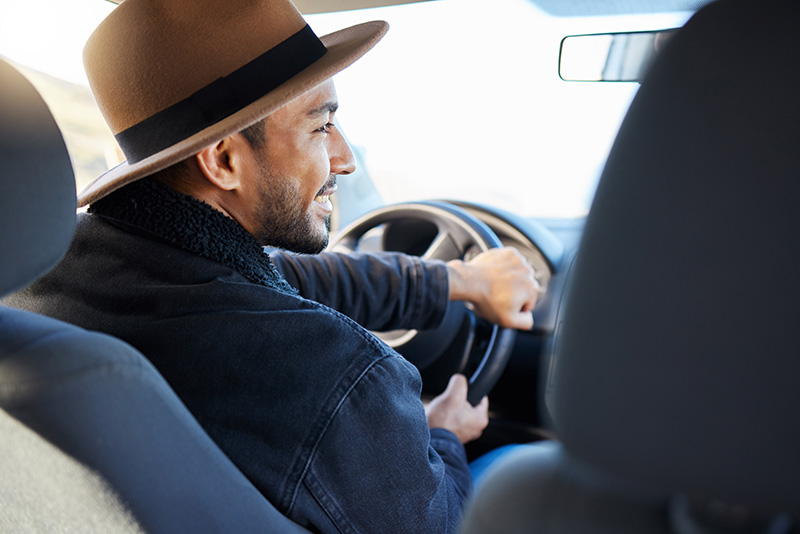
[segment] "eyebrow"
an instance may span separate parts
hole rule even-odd
[[[338,110],[340,104],[336,101],[330,101],[318,106],[313,108],[308,111],[307,115],[310,117],[318,116],[323,114],[334,113]]]

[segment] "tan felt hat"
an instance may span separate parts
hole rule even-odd
[[[89,39],[84,50],[84,62],[92,91],[127,160],[94,180],[77,196],[80,207],[89,204],[129,183],[154,173],[191,156],[207,146],[255,123],[294,99],[322,84],[371,49],[389,29],[384,21],[367,22],[317,38],[290,0],[125,0],[102,22]]]

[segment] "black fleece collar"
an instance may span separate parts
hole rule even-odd
[[[162,241],[225,265],[235,270],[252,282],[292,294],[298,293],[279,273],[259,243],[235,221],[203,202],[145,178],[132,183],[112,193],[91,205],[88,212],[107,218],[119,221],[145,231]]]

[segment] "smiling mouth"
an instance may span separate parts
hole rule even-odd
[[[314,201],[324,204],[328,203],[331,195],[332,195],[337,191],[338,187],[336,183],[336,175],[332,175],[329,179],[318,192],[316,196],[314,197]]]

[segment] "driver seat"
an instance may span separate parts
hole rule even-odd
[[[800,335],[800,148],[800,42],[795,31],[800,19],[800,4],[791,0],[721,0],[702,9],[670,40],[646,77],[621,127],[603,173],[587,221],[560,319],[551,367],[545,370],[553,395],[550,411],[560,442],[510,458],[490,473],[470,504],[462,531],[467,534],[540,532],[599,533],[782,533],[800,531]]]
[[[43,316],[0,306],[0,532],[99,532],[307,532],[279,513],[256,489],[211,440],[151,364],[131,346],[106,335],[91,332]],[[25,286],[54,266],[64,254],[73,235],[76,217],[75,181],[65,144],[47,106],[30,83],[5,61],[0,60],[0,244],[4,256],[0,266],[0,298]]]

